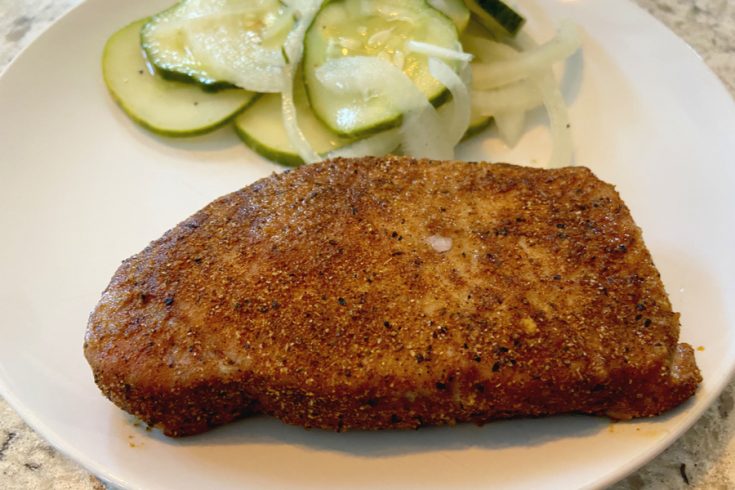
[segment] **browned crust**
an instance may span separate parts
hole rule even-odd
[[[679,324],[638,229],[616,191],[584,168],[541,170],[509,165],[419,161],[393,157],[330,161],[275,175],[217,200],[123,263],[90,318],[84,350],[101,391],[119,406],[173,436],[192,434],[252,413],[268,413],[292,424],[340,430],[402,428],[529,415],[580,412],[623,418],[657,415],[693,395],[701,379],[690,346],[678,344]],[[452,249],[438,253],[427,241],[428,236],[452,237]]]

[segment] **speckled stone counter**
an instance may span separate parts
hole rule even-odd
[[[614,486],[614,490],[663,489],[735,489],[735,382],[732,382],[720,397],[693,428],[661,455],[640,470]],[[52,448],[20,419],[19,415],[0,397],[0,489],[104,489],[104,484]],[[735,0],[635,0],[639,4],[690,44],[726,85],[731,94],[735,95]],[[4,68],[22,48],[28,44],[48,25],[80,1],[78,0],[0,0],[0,70]]]

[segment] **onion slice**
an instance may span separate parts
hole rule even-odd
[[[403,138],[401,146],[404,153],[417,158],[428,158],[438,160],[449,160],[453,158],[454,150],[444,132],[444,126],[436,110],[429,104],[421,109],[407,113],[404,117],[404,122],[401,128]]]
[[[450,60],[455,60],[467,62],[471,61],[474,57],[469,53],[462,52],[460,45],[458,50],[454,50],[428,43],[412,40],[406,41],[406,46],[409,51],[426,55],[432,57]]]
[[[445,63],[435,58],[429,58],[429,69],[432,76],[446,87],[450,91],[452,98],[450,103],[451,108],[445,126],[447,131],[446,136],[452,147],[459,143],[470,124],[471,114],[469,91],[465,81],[449,66]]]
[[[443,124],[436,110],[429,102],[424,94],[401,69],[381,58],[365,56],[349,56],[330,59],[316,70],[315,75],[324,88],[339,93],[355,93],[366,99],[377,97],[391,110],[403,114],[403,120],[400,128],[402,149],[404,153],[416,157],[439,159],[450,159],[453,155],[453,146],[446,137]]]
[[[293,96],[293,90],[294,72],[291,66],[287,66],[284,70],[283,89],[281,96],[281,109],[284,127],[286,131],[289,141],[303,161],[306,163],[313,163],[321,160],[321,158],[308,141],[298,124],[297,113]]]
[[[504,143],[510,147],[515,146],[522,134],[525,126],[526,114],[525,110],[515,111],[499,112],[493,115],[494,120],[500,136]]]
[[[500,113],[517,112],[524,112],[532,109],[542,104],[543,100],[542,96],[536,84],[527,80],[523,80],[499,88],[488,90],[473,90],[471,94],[471,105],[473,110],[478,114],[488,116],[493,116]]]
[[[536,75],[556,62],[566,59],[580,47],[581,41],[579,30],[575,24],[567,21],[561,23],[556,36],[547,43],[522,52],[512,59],[498,61],[493,63],[479,64],[473,67],[474,82],[476,87],[488,89],[497,87]]]
[[[558,85],[555,80],[553,72],[550,65],[530,80],[536,85],[540,92],[549,118],[549,123],[552,140],[552,153],[549,160],[549,167],[558,167],[573,164],[574,147],[571,132],[571,126],[565,101]],[[521,48],[532,51],[539,48],[537,43],[525,33],[521,32],[515,40]],[[577,48],[581,42],[579,30],[571,21],[563,21],[559,29],[559,36],[565,31],[570,33],[574,31],[569,37],[576,37]]]
[[[564,99],[551,71],[549,70],[534,80],[541,93],[544,105],[548,114],[553,147],[551,156],[549,162],[549,167],[559,167],[573,164],[573,144],[568,113]]]
[[[295,73],[303,56],[303,43],[306,32],[320,8],[322,1],[310,0],[291,1],[289,5],[296,13],[297,20],[293,28],[289,33],[283,45],[283,53],[286,59],[286,65],[283,69],[283,86],[281,96],[282,115],[284,126],[290,142],[305,163],[313,163],[321,160],[321,158],[312,147],[298,125],[297,113],[293,96],[293,88]]]
[[[462,36],[463,49],[474,55],[474,62],[479,63],[496,62],[499,60],[511,59],[518,54],[518,50],[509,45],[505,44],[485,38],[469,35]]]
[[[480,61],[472,64],[473,76],[472,108],[476,113],[494,116],[500,136],[509,146],[513,146],[522,134],[526,112],[540,104],[544,106],[548,115],[553,149],[548,166],[555,167],[573,164],[573,145],[568,114],[563,96],[555,80],[552,65],[567,58],[581,46],[580,32],[576,25],[566,20],[560,25],[557,35],[550,41],[540,46],[524,33],[519,33],[516,39],[517,46],[525,51],[518,52],[510,46],[480,38],[469,37],[465,42],[465,47],[477,55]]]

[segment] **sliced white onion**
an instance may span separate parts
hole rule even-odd
[[[548,42],[542,45],[520,53],[512,59],[498,61],[493,63],[479,64],[473,68],[474,85],[479,88],[490,89],[535,75],[557,62],[565,59],[575,52],[582,45],[579,30],[572,22],[562,22],[556,36]]]
[[[285,3],[294,11],[296,19],[296,23],[286,38],[283,48],[288,57],[288,63],[295,69],[301,61],[303,54],[303,47],[305,34],[319,10],[323,0],[292,0]]]
[[[493,117],[500,136],[504,143],[510,147],[515,146],[523,132],[525,125],[526,115],[526,111],[508,111],[495,113]]]
[[[301,158],[306,163],[312,163],[322,160],[318,154],[311,146],[298,124],[297,114],[293,96],[293,84],[294,72],[291,68],[291,66],[287,66],[284,70],[285,73],[283,81],[284,88],[281,94],[281,108],[284,127],[288,136],[289,141]]]
[[[531,80],[538,88],[542,96],[544,106],[548,115],[553,148],[549,161],[549,167],[557,167],[573,164],[574,147],[571,132],[571,126],[565,101],[556,81],[553,72],[550,67]],[[528,50],[538,49],[538,44],[524,32],[520,32],[516,38],[517,44],[522,48]],[[560,29],[568,27],[571,23],[567,21],[561,25]]]
[[[427,3],[437,10],[441,12],[453,22],[460,33],[465,30],[470,19],[470,11],[465,5],[463,0],[427,0]]]
[[[454,146],[459,143],[469,126],[471,117],[470,99],[467,86],[460,76],[449,66],[445,63],[433,57],[429,59],[429,70],[432,76],[446,87],[452,95],[452,99],[449,103],[451,108],[445,122],[446,132],[446,137],[452,146]]]
[[[514,39],[514,43],[520,50],[527,51],[535,49],[539,47],[539,44],[529,35],[524,31],[519,31]]]
[[[534,80],[541,93],[544,105],[548,114],[553,147],[549,163],[549,167],[559,167],[573,164],[573,143],[571,135],[570,123],[565,101],[561,92],[555,80],[552,72],[549,70]]]
[[[499,113],[516,112],[525,112],[541,105],[543,101],[541,94],[536,84],[532,83],[527,80],[523,80],[491,90],[473,90],[471,94],[471,101],[472,109],[478,114],[488,116],[492,116]]]
[[[454,147],[445,136],[444,131],[444,126],[441,119],[431,104],[419,110],[404,114],[404,120],[401,130],[403,135],[401,146],[404,154],[419,158],[426,158],[438,160],[451,160],[454,155]]]
[[[463,49],[475,55],[475,61],[479,63],[494,62],[501,60],[512,59],[518,54],[518,50],[508,45],[482,37],[467,35],[462,38]]]
[[[478,115],[493,116],[494,121],[500,137],[507,146],[514,147],[525,129],[526,111],[536,107],[542,103],[541,96],[535,85],[524,79],[520,81],[490,90],[479,90],[474,87],[471,93],[471,108],[473,114]],[[501,60],[508,60],[515,59],[518,55],[518,50],[508,45],[485,38],[472,36],[465,36],[462,43],[466,49],[476,55],[475,62],[471,66],[473,73],[478,65],[485,63],[495,63]]]
[[[293,97],[293,84],[296,70],[303,56],[303,43],[306,31],[317,13],[322,2],[313,0],[292,0],[288,6],[295,10],[297,19],[294,27],[288,35],[282,47],[287,59],[287,63],[283,70],[282,78],[283,82],[281,97],[283,123],[290,142],[304,162],[309,163],[318,162],[322,159],[311,146],[298,125],[297,113]]]
[[[437,58],[449,60],[455,60],[467,62],[472,60],[473,56],[460,50],[454,50],[428,43],[413,40],[409,40],[405,44],[409,51],[418,53]]]

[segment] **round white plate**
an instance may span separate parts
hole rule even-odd
[[[735,137],[735,109],[732,99],[691,49],[637,7],[619,0],[534,0],[519,2],[530,19],[528,30],[540,40],[551,34],[553,24],[565,16],[574,19],[585,31],[583,52],[568,63],[563,86],[570,104],[578,162],[589,165],[601,178],[616,184],[641,227],[676,308],[682,313],[682,340],[704,348],[696,353],[705,380],[695,399],[667,415],[651,420],[614,424],[602,418],[570,416],[401,432],[335,434],[286,426],[267,417],[244,420],[197,437],[174,441],[143,429],[99,394],[81,352],[87,316],[120,261],[214,198],[279,169],[248,152],[229,129],[192,140],[170,140],[155,137],[132,124],[108,97],[100,76],[100,52],[107,37],[122,25],[166,6],[171,1],[133,2],[126,0],[89,0],[56,23],[17,59],[0,80],[0,392],[31,425],[57,447],[106,480],[123,487],[152,489],[245,488],[567,488],[600,486],[615,481],[652,458],[691,425],[725,385],[735,363],[735,196]],[[530,162],[546,160],[549,148],[544,119],[537,117],[515,151],[506,150],[490,132],[464,146],[459,157]]]

